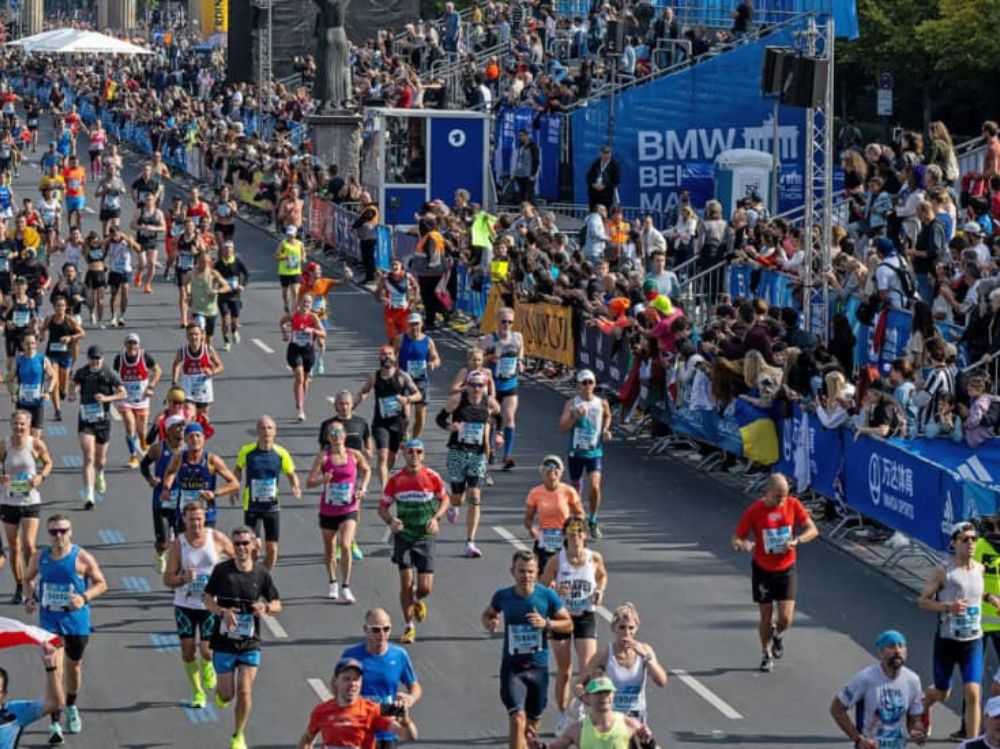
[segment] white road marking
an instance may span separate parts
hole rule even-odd
[[[388,544],[393,535],[390,527],[387,527],[382,537],[382,544]]]
[[[318,678],[308,678],[306,681],[320,700],[324,702],[333,699],[333,696],[324,682]]]
[[[288,639],[288,634],[281,624],[273,617],[265,614],[261,617],[264,624],[275,639]]]
[[[744,718],[741,714],[697,679],[689,674],[683,669],[674,669],[669,672],[721,713],[727,718],[733,720],[738,720]],[[492,526],[493,531],[517,549],[527,551],[529,547],[503,526]],[[612,618],[611,612],[604,605],[600,605],[595,608],[596,613],[606,621],[610,622]]]
[[[261,340],[257,338],[253,338],[252,341],[255,345],[263,351],[268,354],[274,354],[274,350]]]
[[[730,720],[738,720],[744,718],[741,714],[697,679],[689,674],[683,669],[671,669],[669,673],[675,676],[688,687]]]
[[[93,215],[96,213],[94,209],[88,206],[85,206],[83,210],[84,210],[84,212],[88,214]]]

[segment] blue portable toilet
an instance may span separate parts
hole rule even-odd
[[[755,193],[762,198],[769,211],[774,212],[774,207],[769,205],[770,199],[772,172],[772,154],[752,149],[732,149],[720,153],[715,160],[715,198],[723,205],[723,216],[727,221],[731,216],[739,201]]]

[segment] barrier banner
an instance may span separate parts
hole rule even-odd
[[[824,495],[832,498],[838,494],[836,487],[843,468],[843,429],[825,429],[812,414],[803,423],[801,407],[796,403],[793,408],[793,418],[782,419],[779,428],[781,448],[776,470],[796,479],[797,489],[801,492],[807,485]],[[802,477],[808,477],[808,483],[803,485]],[[807,429],[802,429],[805,422]],[[807,456],[808,464],[804,464]]]
[[[748,265],[734,265],[729,267],[728,272],[728,292],[732,300],[743,299],[753,298],[753,291],[751,287],[751,278],[752,268]]]
[[[516,312],[514,330],[522,334],[526,356],[544,359],[572,367],[576,363],[572,327],[572,308],[543,303],[536,304],[516,304],[515,308]],[[480,324],[480,331],[484,334],[490,334],[497,331],[497,313],[503,305],[502,296],[498,287],[491,286],[486,300],[486,304]]]
[[[393,256],[392,237],[392,232],[391,228],[385,225],[377,225],[376,230],[376,250],[375,259],[377,268],[384,271],[389,270],[391,261]]]
[[[470,276],[467,268],[463,264],[458,264],[455,270],[457,292],[453,309],[481,320],[485,310],[491,286],[489,281],[485,279],[481,290],[477,291],[471,287]]]

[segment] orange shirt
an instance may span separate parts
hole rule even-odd
[[[81,165],[74,168],[67,167],[62,170],[62,175],[66,185],[65,195],[68,197],[79,197],[84,195],[86,179],[86,171]]]
[[[366,699],[360,698],[348,707],[340,707],[335,700],[328,700],[315,707],[311,713],[308,728],[309,734],[320,733],[323,744],[329,746],[360,747],[364,749],[374,748],[376,732],[389,730],[393,720],[380,716],[380,705]]]
[[[560,482],[554,490],[548,490],[544,484],[536,486],[530,490],[526,500],[526,506],[534,508],[538,516],[540,526],[543,530],[550,529],[562,529],[564,522],[572,515],[583,516],[584,512],[579,494],[572,486]]]

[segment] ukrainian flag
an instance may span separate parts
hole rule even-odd
[[[737,398],[734,407],[734,417],[739,429],[743,444],[743,456],[761,465],[770,466],[779,460],[779,443],[776,424],[773,415],[773,407],[769,410],[760,409],[743,398]],[[756,391],[751,391],[751,395],[756,395]]]

